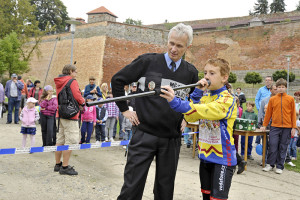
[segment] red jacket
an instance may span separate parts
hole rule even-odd
[[[28,99],[30,97],[34,97],[35,91],[36,90],[34,86],[29,92],[28,95]],[[43,93],[43,89],[41,88],[40,87],[38,94],[38,99],[37,99],[39,103],[42,93]]]
[[[72,77],[67,75],[61,75],[57,78],[54,78],[55,86],[56,84],[56,90],[57,98],[58,100],[58,95],[60,92]],[[81,94],[78,83],[76,80],[73,80],[73,81],[70,86],[73,96],[80,106],[81,105],[85,102],[85,101]],[[79,118],[79,111],[75,116],[70,119],[74,120],[78,120]]]

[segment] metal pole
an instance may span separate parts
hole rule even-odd
[[[73,62],[73,42],[74,38],[74,34],[72,31],[72,38],[71,51],[71,63],[70,63],[72,66]]]
[[[128,100],[133,98],[149,96],[155,95],[159,95],[161,89],[159,88],[151,91],[135,94],[126,96],[122,96],[113,98],[106,99],[101,101],[87,102],[86,104],[87,106],[91,106],[95,105],[102,104],[119,101],[123,101]],[[194,83],[196,84],[191,84],[178,87],[172,89],[174,90],[174,91],[183,89],[195,87],[199,85],[200,84]],[[209,84],[210,86],[210,81]]]
[[[290,60],[288,58],[288,66],[287,79],[287,94],[289,94],[289,64]]]

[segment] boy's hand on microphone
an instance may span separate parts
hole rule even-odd
[[[207,80],[204,78],[202,79],[196,83],[200,85],[197,86],[198,89],[203,90],[203,91],[207,89],[210,84],[208,82],[208,80]]]

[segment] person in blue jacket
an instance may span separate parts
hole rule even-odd
[[[90,84],[86,85],[84,92],[84,97],[88,97],[86,96],[91,95],[95,96],[96,94],[97,98],[103,97],[102,96],[102,94],[98,85],[97,87],[95,83],[95,79],[92,75],[89,79],[89,83]]]

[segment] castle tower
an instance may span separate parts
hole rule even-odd
[[[91,23],[105,21],[109,21],[116,22],[116,20],[117,16],[115,15],[110,11],[103,6],[100,7],[91,11],[87,13],[88,17],[88,23]]]

